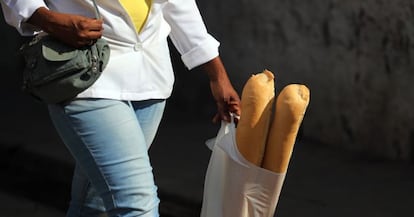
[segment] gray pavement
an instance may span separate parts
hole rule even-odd
[[[43,204],[15,194],[11,194],[4,192],[0,192],[0,200],[2,204],[1,207],[1,216],[4,217],[60,217],[64,217],[64,212],[56,208],[49,206]]]
[[[303,139],[296,144],[286,180],[283,187],[275,217],[360,217],[385,217],[414,216],[412,207],[414,191],[414,165],[409,163],[390,161],[378,159],[328,146]],[[0,160],[2,170],[0,188],[0,217],[52,217],[63,217],[69,198],[69,192],[73,161],[55,133],[42,104],[31,104],[26,106],[3,108],[3,114],[7,113],[0,128]],[[156,181],[158,185],[161,201],[161,214],[165,217],[196,217],[200,212],[204,178],[209,158],[210,152],[204,145],[205,140],[215,136],[219,126],[212,125],[208,119],[188,120],[184,114],[170,112],[166,114],[175,118],[164,119],[150,152]]]

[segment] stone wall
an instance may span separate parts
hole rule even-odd
[[[414,128],[414,114],[412,107],[414,100],[414,87],[410,85],[414,78],[413,46],[414,42],[414,2],[406,0],[307,0],[263,0],[259,1],[247,0],[197,0],[210,32],[221,41],[221,54],[236,88],[240,93],[244,83],[252,73],[261,72],[265,67],[276,74],[276,87],[278,91],[288,83],[305,83],[311,90],[311,101],[303,125],[303,137],[323,144],[392,159],[413,160]],[[190,116],[194,117],[205,114],[212,115],[214,104],[207,99],[209,92],[205,77],[196,70],[188,72],[178,63],[179,58],[173,54],[177,75],[176,89],[170,103],[170,108],[183,110]],[[3,72],[16,71],[17,65],[12,60],[17,44],[16,33],[2,22],[0,38],[3,42],[0,63]],[[2,92],[9,91],[6,86],[18,91],[18,77],[14,73],[8,81],[3,80]]]
[[[199,0],[198,2],[210,30],[222,43],[221,52],[227,66],[239,89],[249,75],[266,68],[276,73],[276,85],[278,90],[289,83],[305,83],[311,90],[311,102],[303,124],[304,137],[327,144],[386,158],[408,160],[413,158],[414,132],[414,114],[413,110],[414,94],[414,86],[410,85],[414,78],[414,2],[405,0],[344,0],[263,0],[259,1],[247,0]]]

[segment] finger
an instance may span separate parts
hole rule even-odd
[[[217,115],[216,113],[212,120],[213,123],[216,124],[220,122],[221,121],[220,116],[217,112]]]
[[[221,110],[221,112],[220,110],[218,114],[220,118],[220,119],[226,122],[230,122],[231,121],[231,117],[229,112],[227,111],[229,110]]]
[[[231,122],[231,117],[229,113],[226,114],[222,113],[218,113],[213,117],[212,122],[216,124],[222,121],[229,122]]]
[[[89,30],[92,31],[102,31],[103,29],[103,24],[102,20],[92,19],[89,24]]]
[[[235,115],[240,115],[241,111],[239,102],[230,102],[228,105],[228,110],[232,113],[237,114]]]
[[[90,40],[95,40],[101,38],[103,33],[101,32],[95,31],[91,31],[87,33],[86,38]]]
[[[91,40],[95,41],[100,38],[102,37],[102,32],[92,31],[85,31],[81,33],[80,32],[77,39],[82,45],[89,44]]]
[[[226,117],[225,113],[229,113],[225,110],[226,108],[222,102],[217,102],[216,107],[217,105],[217,112],[213,118],[212,122],[214,123],[218,123],[222,120],[229,122],[229,117]]]
[[[236,99],[231,99],[233,100],[229,100],[231,101],[227,103],[227,108],[229,112],[234,114],[240,116],[241,112],[240,104],[240,100]]]
[[[82,16],[82,18],[79,22],[77,26],[79,30],[84,31],[102,31],[103,27],[102,22],[101,20],[92,19],[88,18],[83,18]]]

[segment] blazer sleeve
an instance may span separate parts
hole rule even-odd
[[[219,55],[218,49],[219,43],[215,38],[208,33],[197,6],[195,0],[168,0],[168,1],[163,11],[165,19],[171,27],[170,38],[173,43],[181,55],[181,58],[186,66],[191,69],[209,61]]]
[[[1,5],[5,21],[10,25],[16,28],[19,33],[26,36],[33,35],[41,30],[34,26],[27,23],[26,22],[38,8],[43,7],[47,7],[43,0],[0,0]]]

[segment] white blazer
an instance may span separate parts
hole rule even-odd
[[[137,33],[133,24],[126,11],[118,0],[96,0],[104,22],[104,32],[103,37],[109,42],[111,50],[110,60],[102,75],[95,84],[85,91],[78,95],[78,97],[107,98],[125,100],[165,99],[170,96],[174,81],[174,77],[167,40],[168,35],[180,54],[185,65],[190,69],[202,64],[218,56],[219,42],[212,37],[207,31],[196,4],[194,0],[153,0],[148,18],[141,32]],[[81,15],[90,17],[94,17],[94,8],[91,0],[0,0],[6,22],[14,27],[23,35],[32,35],[41,31],[25,22],[38,7],[46,7],[52,10],[61,12]]]

